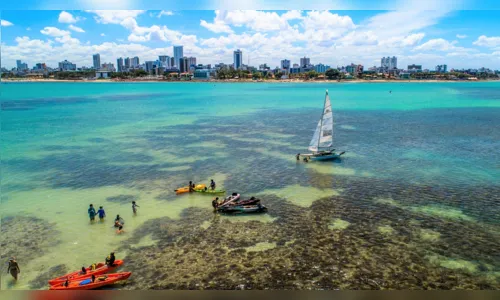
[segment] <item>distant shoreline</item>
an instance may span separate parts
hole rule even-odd
[[[344,80],[340,81],[336,80],[267,80],[260,81],[252,80],[216,80],[218,79],[210,80],[181,80],[177,81],[156,79],[132,80],[115,80],[111,79],[89,80],[70,80],[48,79],[1,79],[1,82],[6,82],[10,83],[15,82],[23,82],[25,83],[30,82],[62,82],[85,83],[145,83],[150,82],[173,83],[271,83],[275,84],[298,83],[435,83],[450,82],[454,83],[471,82],[500,82],[500,77],[499,79],[477,80],[361,80],[357,79],[353,80]]]

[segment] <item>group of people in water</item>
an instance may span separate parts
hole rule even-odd
[[[299,152],[296,156],[296,160],[299,161],[300,161],[300,154]],[[303,160],[304,162],[308,162],[309,161],[308,157],[304,157]]]
[[[189,181],[189,192],[194,192],[195,190],[196,184],[191,181]],[[216,184],[214,180],[212,178],[210,184],[210,189],[213,190],[215,190],[216,186]],[[205,190],[207,190],[207,187],[205,187]]]
[[[98,215],[100,221],[104,221],[106,214],[102,206],[100,206],[98,211],[96,212],[94,206],[93,208],[93,204],[90,204],[88,210],[88,214],[91,222],[95,221],[95,216]],[[114,227],[117,228],[116,233],[119,234],[126,232],[123,230],[124,220],[119,216],[121,215],[117,215],[114,222]],[[132,201],[132,206],[133,214],[136,215],[138,206],[135,201]]]

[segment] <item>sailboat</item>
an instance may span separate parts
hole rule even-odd
[[[305,156],[312,160],[330,160],[339,158],[345,151],[338,154],[333,151],[336,150],[331,148],[333,143],[333,117],[330,98],[329,99],[328,90],[326,90],[326,94],[324,104],[323,112],[321,117],[319,121],[308,149],[308,150],[313,152],[309,154],[298,154],[301,156]]]

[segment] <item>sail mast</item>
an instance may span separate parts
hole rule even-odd
[[[317,152],[320,152],[319,148],[320,148],[321,135],[322,131],[323,120],[325,107],[326,107],[326,101],[328,94],[328,90],[326,90],[326,93],[324,102],[324,106],[321,117],[320,122],[320,136],[318,137],[318,141]]]

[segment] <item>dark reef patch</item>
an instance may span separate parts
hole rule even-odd
[[[123,204],[130,203],[139,199],[139,197],[135,195],[116,195],[118,196],[107,197],[106,200],[110,202],[122,203]]]
[[[32,279],[29,283],[31,289],[47,289],[48,287],[48,281],[54,278],[61,276],[61,274],[66,274],[68,273],[68,269],[65,265],[61,264],[52,267],[48,270],[44,272],[39,275],[33,280]]]

